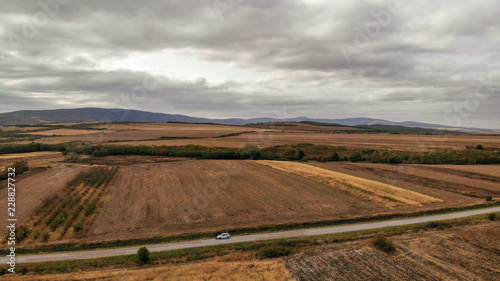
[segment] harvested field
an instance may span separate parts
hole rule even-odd
[[[439,165],[434,167],[438,170],[445,169],[451,169],[455,171],[453,172],[461,171],[466,172],[469,177],[470,172],[471,173],[478,174],[480,175],[475,175],[474,178],[481,175],[487,175],[492,176],[496,178],[500,177],[500,165]]]
[[[384,164],[362,163],[322,163],[310,162],[311,165],[371,179],[390,181],[394,181],[396,185],[400,186],[404,183],[413,183],[415,186],[411,190],[422,191],[428,194],[433,194],[426,191],[430,188],[440,192],[454,193],[483,199],[485,195],[500,196],[500,177],[496,176],[491,176],[470,171],[465,171],[464,166],[456,165],[398,165]],[[477,171],[484,170],[488,171],[500,167],[499,165],[478,165],[476,166],[467,166]],[[443,194],[438,198],[449,198],[447,194]]]
[[[102,131],[97,130],[93,130],[75,129],[67,129],[61,128],[63,129],[57,129],[41,131],[25,133],[27,134],[38,135],[53,136],[51,135],[64,136],[72,136],[88,134],[93,134],[101,132]]]
[[[12,131],[31,131],[40,130],[44,130],[47,128],[45,127],[26,127],[8,126],[0,126],[0,130],[3,131],[7,131],[5,132]]]
[[[81,172],[68,182],[63,190],[44,201],[43,205],[36,210],[23,224],[33,230],[23,242],[24,244],[50,241],[56,239],[60,239],[85,236],[87,231],[93,222],[98,211],[103,202],[103,198],[107,193],[108,189],[108,185],[114,178],[119,168],[94,167],[89,170]],[[22,241],[17,241],[18,245]]]
[[[345,174],[301,163],[294,162],[274,161],[257,161],[257,162],[270,167],[298,175],[311,179],[348,192],[358,197],[373,201],[388,207],[404,204],[416,205],[420,204],[436,202],[442,202],[443,200],[426,195],[387,184]]]
[[[371,240],[367,240],[328,246],[324,246],[298,254],[286,259],[286,265],[298,280],[442,280],[500,280],[500,257],[499,253],[500,227],[499,222],[483,222],[479,224],[437,231],[428,231],[402,235],[391,238],[397,246],[396,254],[387,254],[376,249],[371,244]]]
[[[339,127],[329,126],[323,126],[313,125],[305,123],[300,123],[288,122],[286,123],[278,123],[266,124],[250,125],[246,125],[247,127],[256,128],[273,129],[277,130],[290,131],[309,131],[324,132],[347,131],[363,131],[363,129],[358,128],[338,126]]]
[[[65,157],[61,152],[31,152],[33,153],[28,153],[10,154],[0,155],[0,167],[11,165],[17,161],[27,161],[30,168],[41,167],[54,166],[63,161],[64,161]]]
[[[170,162],[183,161],[189,161],[189,158],[172,157],[154,156],[149,156],[127,155],[121,155],[119,156],[92,157],[84,159],[80,162],[89,164],[91,163],[95,165],[107,165],[124,166],[137,164],[154,163]]]
[[[196,262],[185,264],[173,264],[144,268],[137,267],[130,269],[115,269],[95,271],[80,272],[65,274],[38,275],[16,276],[16,280],[78,280],[159,280],[185,281],[196,280],[216,280],[239,281],[288,281],[295,280],[290,272],[286,268],[282,259],[275,259],[261,260],[253,258],[241,260],[237,259],[233,260],[224,260],[224,257],[209,261]],[[12,280],[12,274],[5,279]]]
[[[266,224],[339,218],[379,212],[388,209],[355,197],[345,192],[303,177],[276,170],[251,161],[199,160],[124,166],[113,185],[108,197],[89,234],[89,238],[95,239],[104,238],[128,238],[210,230]]]
[[[63,190],[67,182],[77,174],[88,169],[87,167],[81,166],[75,167],[57,167],[37,173],[16,182],[16,207],[17,205],[16,213],[18,224],[22,224],[34,211],[44,204],[47,199],[51,198]],[[0,196],[0,203],[3,206],[7,206],[7,191],[3,187]],[[5,221],[7,218],[7,212],[0,212],[0,220]],[[8,229],[5,228],[1,228],[0,235],[4,235]]]
[[[171,138],[175,139],[179,138],[184,139],[201,138],[199,139],[224,137],[224,136],[243,133],[251,131],[268,131],[268,130],[238,126],[215,125],[201,124],[187,124],[165,123],[146,123],[144,124],[120,124],[98,125],[94,126],[96,129],[101,128],[106,128],[107,130],[94,131],[92,130],[84,130],[62,129],[47,131],[42,133],[46,135],[52,135],[52,132],[57,135],[62,135],[64,136],[45,137],[38,139],[37,142],[48,143],[60,142],[83,141],[94,143],[101,143],[117,141],[128,141],[154,140],[162,138],[167,139]],[[73,131],[75,135],[68,133]],[[69,132],[64,135],[65,130]]]
[[[486,147],[500,148],[500,139],[498,136],[478,135],[423,135],[401,134],[359,134],[355,133],[347,134],[343,133],[285,132],[274,131],[276,132],[258,132],[223,138],[191,139],[179,139],[148,141],[126,142],[121,144],[138,145],[166,145],[170,146],[191,144],[215,147],[226,147],[241,148],[247,145],[255,145],[262,148],[286,144],[309,143],[319,145],[342,146],[347,148],[362,149],[372,148],[373,149],[384,149],[406,151],[427,151],[453,149],[464,149],[467,147],[475,147],[479,142]]]

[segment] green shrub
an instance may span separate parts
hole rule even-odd
[[[62,214],[58,214],[49,224],[49,227],[51,227],[53,231],[54,230],[62,223],[64,222],[66,218],[65,214],[61,213]]]
[[[42,232],[42,241],[45,242],[49,239],[49,235],[50,236],[48,232]]]
[[[496,220],[496,213],[489,213],[487,216],[488,219],[494,221]]]
[[[374,237],[373,244],[374,246],[379,249],[385,252],[390,253],[395,252],[396,248],[395,245],[384,236],[382,235],[377,235]]]
[[[148,263],[150,259],[150,254],[149,250],[145,247],[141,247],[137,252],[136,256],[139,263],[144,264]]]
[[[349,161],[353,162],[357,162],[365,160],[362,155],[361,152],[357,151],[352,153],[351,153],[349,157]]]
[[[339,161],[340,159],[340,157],[338,153],[336,152],[334,152],[331,157],[331,160],[334,161]]]
[[[87,216],[91,214],[94,210],[96,207],[96,201],[94,200],[88,204],[87,205],[85,209],[85,215]]]
[[[7,271],[5,268],[0,268],[0,276],[3,275],[5,275]]]
[[[492,201],[492,196],[486,196],[485,199],[487,201]]]
[[[275,258],[289,255],[291,253],[291,249],[289,247],[285,246],[268,246],[261,250],[258,254],[261,258]]]
[[[35,239],[39,236],[40,232],[40,228],[36,227],[33,229],[33,238]]]
[[[476,146],[476,149],[481,150],[483,150],[483,145],[479,144]]]
[[[26,266],[23,266],[22,268],[21,266],[18,272],[23,275],[27,274],[28,270]]]
[[[75,232],[78,232],[82,230],[83,228],[83,223],[81,222],[77,222],[73,227]]]

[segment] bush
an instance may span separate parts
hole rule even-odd
[[[94,210],[96,207],[96,201],[94,200],[92,201],[86,206],[85,211],[85,216],[87,216],[91,214]]]
[[[362,155],[361,152],[357,151],[352,153],[351,153],[349,157],[349,161],[353,162],[357,162],[365,160]]]
[[[382,235],[377,235],[374,237],[373,244],[374,246],[379,249],[387,253],[390,253],[395,252],[396,248],[395,245],[384,236]]]
[[[42,241],[45,242],[49,239],[49,235],[50,236],[48,232],[42,232]]]
[[[334,152],[331,157],[331,160],[334,161],[339,161],[340,159],[340,157],[338,153],[336,152]]]
[[[486,196],[485,199],[487,201],[492,201],[492,196]]]
[[[33,229],[33,238],[35,239],[39,236],[40,232],[40,228],[36,227]]]
[[[145,264],[149,262],[150,258],[150,254],[149,250],[145,247],[141,247],[137,252],[137,254],[136,256],[139,263]]]
[[[82,230],[83,229],[83,225],[82,222],[80,222],[76,223],[73,227],[74,228],[74,232],[76,233]]]
[[[0,276],[3,275],[5,275],[7,271],[5,268],[0,268]]]
[[[481,150],[483,150],[483,145],[479,144],[476,146],[476,149]]]
[[[263,258],[275,258],[289,255],[291,253],[291,249],[289,247],[283,246],[267,246],[269,247],[265,247],[259,254],[260,257]]]
[[[487,218],[490,220],[495,221],[496,219],[496,213],[491,213],[487,215]]]
[[[27,267],[25,266],[24,266],[19,269],[19,273],[23,275],[27,273],[28,271]]]

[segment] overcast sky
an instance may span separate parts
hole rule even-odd
[[[416,121],[461,126],[500,128],[500,1],[467,0],[455,1],[399,1],[243,0],[143,1],[131,0],[109,1],[43,0],[37,1],[2,0],[0,4],[0,113],[21,110],[90,107],[121,108],[213,118],[240,117],[270,117],[281,118],[303,116],[318,118],[372,117],[398,121]]]

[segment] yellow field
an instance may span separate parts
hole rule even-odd
[[[38,135],[43,135],[50,136],[54,135],[65,136],[74,136],[78,135],[91,134],[99,133],[102,131],[98,130],[89,130],[69,129],[56,129],[52,130],[41,131],[33,132],[29,132],[25,134]]]
[[[36,152],[24,153],[10,154],[0,155],[0,160],[6,159],[19,158],[26,158],[37,157],[41,156],[54,155],[61,154],[61,152],[54,152],[48,151],[45,151],[41,152]]]
[[[244,281],[282,281],[295,280],[290,272],[286,268],[282,259],[272,259],[262,260],[256,259],[228,261],[219,258],[218,260],[176,265],[172,264],[141,269],[137,268],[133,269],[117,269],[83,272],[79,272],[66,274],[42,275],[35,276],[31,275],[22,276],[18,274],[14,277],[12,275],[6,276],[16,280],[105,280],[119,280],[123,281],[142,280],[160,280],[183,281],[199,280]],[[7,277],[6,280],[12,280]]]
[[[443,200],[439,199],[420,193],[375,181],[354,176],[304,164],[295,162],[273,161],[267,161],[257,161],[258,163],[280,170],[295,174],[341,189],[361,198],[365,198],[383,205],[390,207],[403,204],[417,205],[426,203],[439,202],[443,202]]]

